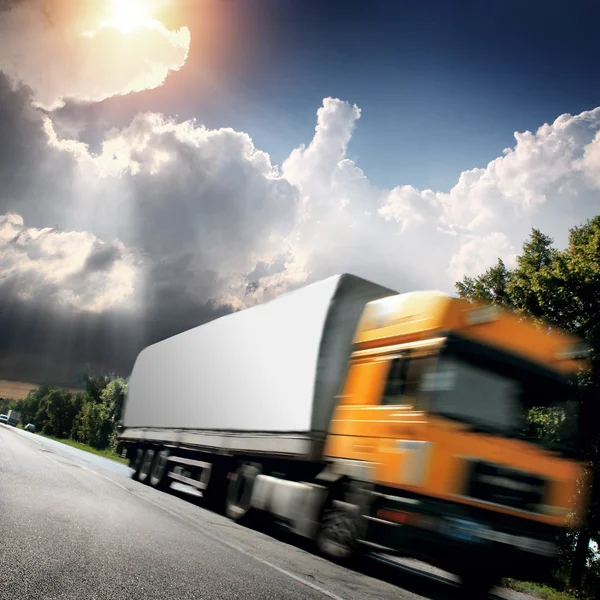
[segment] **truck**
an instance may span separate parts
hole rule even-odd
[[[206,506],[240,522],[259,517],[275,520],[311,542],[316,550],[332,560],[351,563],[371,553],[395,554],[423,561],[459,575],[465,597],[485,595],[503,576],[542,581],[557,561],[557,537],[577,525],[587,502],[577,487],[586,470],[577,450],[578,414],[573,375],[586,366],[587,349],[579,339],[550,327],[546,329],[493,305],[474,303],[433,291],[401,293],[345,273],[296,289],[264,304],[229,314],[147,347],[137,356],[129,382],[119,443],[136,479],[157,489],[168,489],[174,481],[196,489]],[[533,434],[527,416],[532,409],[560,411],[563,427],[559,443]]]
[[[9,410],[7,416],[7,423],[15,427],[17,426],[21,419],[21,414],[18,412],[14,410]]]

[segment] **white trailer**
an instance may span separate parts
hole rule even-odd
[[[228,315],[155,344],[142,351],[135,362],[124,409],[122,440],[129,442],[157,442],[244,454],[264,453],[319,461],[321,448],[347,366],[357,323],[367,302],[394,294],[394,291],[350,275],[332,277],[286,294],[265,304]]]
[[[123,429],[119,437],[123,456],[129,457],[134,478],[163,490],[175,482],[192,486],[204,496],[204,504],[239,521],[255,508],[272,514],[292,525],[299,534],[311,537],[329,485],[316,484],[324,470],[323,445],[347,368],[358,323],[367,302],[396,294],[392,290],[348,274],[333,277],[286,294],[263,305],[228,315],[150,346],[140,353],[133,368],[124,408]]]

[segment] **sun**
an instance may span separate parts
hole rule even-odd
[[[143,27],[152,21],[152,11],[151,13],[152,3],[148,0],[111,0],[110,3],[109,15],[105,25],[111,26],[121,31],[126,33],[134,31]]]

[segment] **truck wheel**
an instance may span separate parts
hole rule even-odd
[[[170,452],[167,450],[162,450],[157,453],[153,461],[150,473],[149,482],[151,486],[157,489],[167,489],[170,485],[169,479],[167,475],[168,469],[168,459]]]
[[[138,480],[139,474],[140,469],[144,455],[144,450],[139,448],[135,450],[129,465],[133,470],[132,479]]]
[[[141,465],[139,471],[138,480],[142,483],[148,483],[149,478],[151,469],[154,459],[155,455],[155,451],[152,449],[147,449],[144,454]]]
[[[248,522],[251,516],[252,512],[251,502],[254,483],[256,476],[260,473],[260,469],[255,466],[249,465],[244,465],[237,470],[234,478],[229,484],[226,502],[226,515],[231,519],[238,522]]]
[[[358,541],[359,531],[357,517],[345,509],[336,506],[332,503],[323,513],[320,526],[315,541],[318,551],[327,558],[337,562],[348,563],[353,562],[359,555],[359,545]]]

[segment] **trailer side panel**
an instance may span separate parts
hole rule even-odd
[[[141,352],[137,359],[131,376],[123,423],[126,428],[160,428],[228,431],[281,432],[307,432],[311,430],[315,376],[324,324],[340,278],[334,277],[282,296],[269,303],[226,316],[152,345]]]

